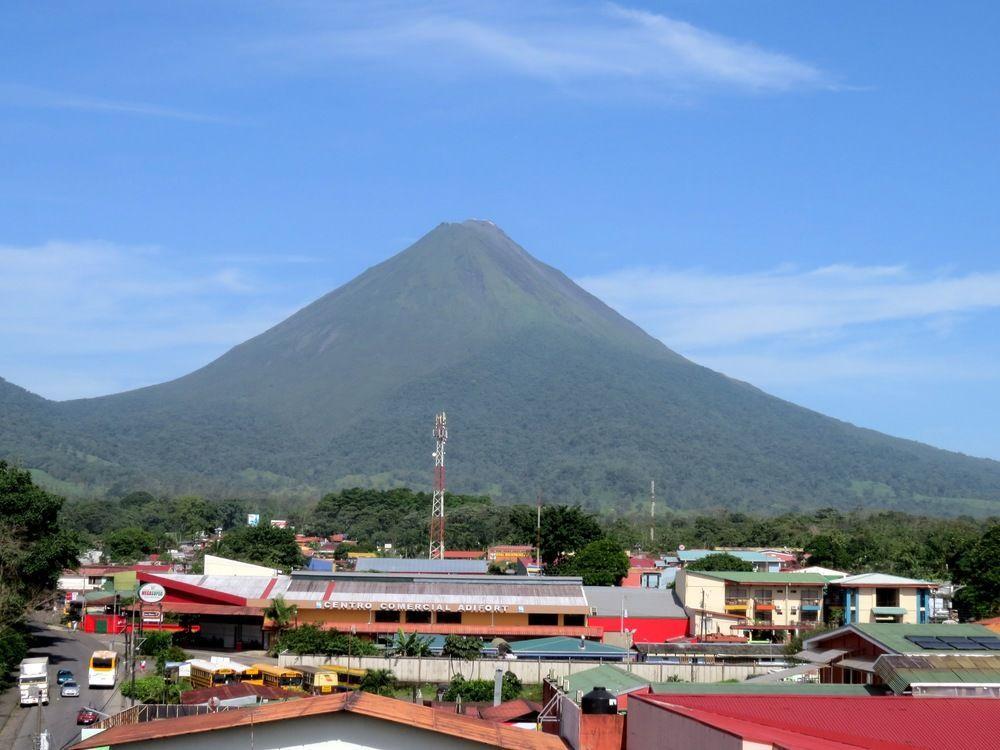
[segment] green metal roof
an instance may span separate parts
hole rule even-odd
[[[852,623],[849,627],[855,629],[871,639],[885,646],[888,651],[901,654],[919,654],[925,651],[920,646],[906,639],[906,636],[947,637],[996,637],[995,633],[981,625],[969,623],[963,624],[912,624],[890,623]],[[981,652],[962,652],[965,653],[996,653],[984,648]]]
[[[594,687],[601,686],[616,695],[649,685],[649,681],[635,675],[623,669],[610,665],[602,665],[570,675],[567,679],[566,693],[572,697],[579,691],[585,694],[591,691]]]
[[[875,606],[877,607],[872,607],[872,613],[879,616],[901,616],[905,615],[907,611],[905,608],[901,607]]]
[[[769,583],[795,585],[824,585],[829,581],[825,576],[813,573],[784,573],[750,572],[702,571],[686,571],[691,574],[740,583]]]
[[[771,695],[868,695],[883,693],[875,686],[836,684],[792,683],[754,683],[748,682],[726,683],[652,683],[653,693],[670,694],[722,694]]]
[[[949,684],[961,683],[973,685],[1000,684],[1000,655],[991,655],[966,654],[884,655],[877,660],[874,671],[890,686],[894,693],[901,694],[909,690],[911,686],[936,683]]]
[[[570,656],[581,654],[619,656],[629,653],[629,649],[589,640],[583,640],[584,649],[580,647],[581,639],[565,636],[552,636],[548,637],[516,641],[511,641],[508,645],[514,654],[530,653],[539,652],[564,654]]]

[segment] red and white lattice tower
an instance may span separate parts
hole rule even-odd
[[[443,559],[445,554],[445,446],[448,439],[446,414],[442,412],[436,415],[434,431],[436,446],[433,456],[435,461],[434,468],[434,487],[432,499],[432,508],[430,528],[429,559]]]

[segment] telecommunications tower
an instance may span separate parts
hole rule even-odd
[[[436,442],[434,456],[434,487],[432,499],[432,509],[430,527],[429,559],[443,559],[445,555],[445,447],[448,435],[447,428],[446,413],[442,412],[436,415],[434,430],[433,434]]]

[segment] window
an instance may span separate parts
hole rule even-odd
[[[881,607],[897,607],[899,604],[899,590],[892,588],[877,588],[875,594],[876,606]]]
[[[461,624],[462,620],[462,612],[441,611],[436,613],[436,624]]]
[[[407,611],[406,616],[406,623],[412,623],[427,624],[431,623],[431,611]]]
[[[400,612],[395,610],[378,610],[374,612],[374,621],[380,623],[397,623],[401,621]]]
[[[528,618],[528,626],[554,626],[558,625],[558,615],[553,613],[529,613]]]
[[[563,617],[563,625],[569,627],[581,627],[585,625],[585,616],[581,614],[565,614]]]

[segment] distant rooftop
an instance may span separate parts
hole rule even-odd
[[[634,588],[603,586],[583,586],[588,603],[598,616],[605,617],[624,615],[630,617],[688,618],[683,606],[673,589]]]
[[[881,646],[886,652],[900,654],[924,654],[945,651],[957,652],[943,643],[934,642],[940,638],[996,638],[997,634],[978,624],[916,624],[894,623],[854,623],[805,640],[804,647],[809,650],[822,651],[830,640],[852,631]],[[974,653],[997,654],[985,646],[980,649],[965,650],[964,653]]]
[[[824,585],[828,583],[828,579],[821,575],[804,573],[735,572],[720,571],[686,571],[691,574],[710,577],[738,583],[767,583],[795,585]]]
[[[861,573],[863,574],[849,575],[830,582],[836,585],[850,587],[888,586],[913,587],[929,587],[935,585],[926,581],[881,573]]]
[[[489,566],[485,560],[473,559],[437,559],[415,558],[377,558],[358,558],[355,568],[356,572],[408,573],[427,574],[486,574]]]

